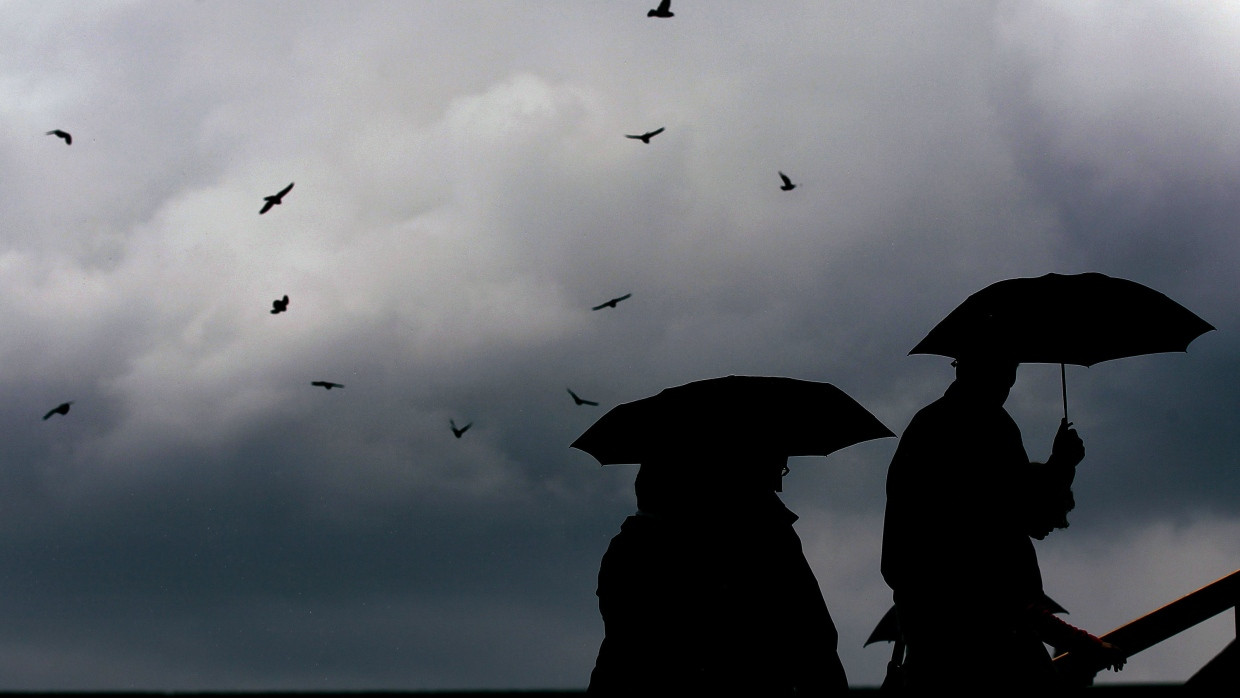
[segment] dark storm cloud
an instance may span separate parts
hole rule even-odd
[[[1070,411],[1087,444],[1073,527],[1042,545],[1048,589],[1089,630],[1104,631],[1210,579],[1236,557],[1236,362],[1234,153],[1233,24],[1203,8],[1042,3],[938,6],[797,3],[763,14],[742,3],[688,4],[660,23],[621,3],[297,3],[15,7],[0,65],[9,129],[0,144],[6,226],[0,238],[4,485],[0,660],[8,689],[386,689],[582,687],[603,631],[592,592],[600,554],[633,504],[633,466],[604,468],[567,445],[609,407],[691,380],[730,373],[779,374],[836,383],[897,432],[952,379],[947,359],[905,353],[965,296],[1000,278],[1095,269],[1155,286],[1217,326],[1186,353],[1068,368]],[[842,657],[855,685],[880,680],[888,649],[859,646],[890,601],[877,564],[889,438],[816,459],[794,459],[785,494],[840,629]],[[1024,366],[1009,405],[1035,458],[1048,452],[1060,409],[1057,366]],[[1194,647],[1131,666],[1119,679],[1185,677],[1218,633]],[[259,219],[261,197],[297,181],[285,204]],[[42,423],[47,408],[75,399],[70,414]],[[43,134],[59,126],[75,134],[72,148]],[[648,146],[622,136],[666,126]],[[617,308],[591,312],[601,300],[632,292]],[[291,296],[289,312],[270,316],[270,300]],[[328,393],[309,384],[322,378],[348,386]],[[575,406],[565,387],[602,404]],[[475,425],[457,440],[448,419]],[[778,191],[781,169],[800,186]]]

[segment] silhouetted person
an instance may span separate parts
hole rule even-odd
[[[1055,673],[1042,642],[1096,648],[1098,640],[1061,622],[1045,610],[1041,576],[1030,534],[1045,534],[1066,516],[1065,500],[1030,485],[1044,473],[1067,473],[1084,457],[1084,446],[1070,424],[1062,421],[1047,464],[1030,464],[1017,426],[1002,406],[1016,377],[1017,362],[980,351],[956,361],[956,378],[943,397],[919,411],[903,434],[889,468],[881,570],[893,593],[907,654],[902,675],[909,688],[924,689],[970,686],[1019,686],[1024,690],[1054,686]]]
[[[42,418],[43,420],[47,420],[56,414],[67,415],[73,402],[72,400],[68,402],[62,403],[56,407],[48,411]]]
[[[788,176],[781,172],[778,172],[779,175],[783,183],[780,188],[783,191],[790,191],[796,188],[797,185],[792,182]]]
[[[584,405],[591,406],[599,406],[598,402],[589,400],[582,398],[570,389],[566,389],[574,401],[576,405],[580,406]]]
[[[655,130],[639,135],[630,135],[626,134],[626,138],[641,140],[644,144],[649,144],[651,138],[662,133],[665,129],[665,127],[661,127]]]
[[[272,306],[271,314],[278,314],[287,311],[289,303],[289,297],[285,295],[280,299],[274,300]]]
[[[53,135],[64,140],[67,145],[71,145],[72,141],[72,136],[68,132],[58,129],[46,132],[46,135]]]
[[[1031,538],[1041,540],[1055,530],[1069,527],[1067,515],[1076,506],[1071,486],[1075,473],[1075,467],[1054,467],[1039,463],[1032,463],[1020,479],[1021,496],[1017,505],[1025,531]],[[1068,612],[1044,594],[1027,604],[1025,616],[1041,640],[1055,648],[1055,654],[1067,650],[1088,656],[1085,664],[1095,667],[1110,665],[1119,670],[1126,660],[1120,650],[1069,624],[1054,615]],[[880,623],[867,643],[881,640],[894,641],[893,653],[883,684],[884,689],[905,687],[901,667],[906,655],[904,641],[894,606]]]
[[[675,15],[670,10],[670,4],[671,0],[662,0],[656,8],[648,11],[648,17],[661,18],[670,18]]]
[[[270,210],[273,206],[282,204],[283,197],[289,193],[295,184],[291,182],[289,185],[274,195],[266,196],[264,198],[265,203],[260,211],[260,215],[264,214]]]
[[[597,592],[606,632],[588,688],[589,695],[624,696],[659,695],[738,695],[761,696],[823,695],[847,692],[847,680],[836,651],[838,635],[819,587],[792,526],[797,517],[775,495],[787,457],[713,446],[709,451],[668,456],[642,462],[635,484],[639,512],[625,520],[601,561]]]
[[[619,297],[613,298],[597,306],[592,307],[593,312],[606,308],[616,308],[619,302],[623,301],[631,297],[632,293],[628,293]]]

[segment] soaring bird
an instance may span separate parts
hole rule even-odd
[[[333,388],[341,388],[346,387],[342,384],[336,383],[328,381],[323,381],[312,381],[310,385],[326,388],[324,389],[330,390]]]
[[[576,394],[570,389],[567,389],[569,394],[571,395],[576,405],[584,405],[597,406],[600,404],[598,402],[587,400],[580,397]]]
[[[265,203],[260,211],[260,215],[264,214],[274,206],[282,203],[282,199],[293,187],[295,183],[290,183],[289,185],[276,194],[274,195],[264,197]]]
[[[661,127],[655,130],[639,135],[632,135],[626,134],[626,138],[641,140],[644,143],[649,144],[651,138],[661,133],[665,130],[665,127]]]
[[[661,0],[657,8],[648,11],[648,17],[663,18],[670,18],[675,15],[670,10],[670,0]]]
[[[450,426],[451,430],[455,437],[459,439],[472,425],[472,422],[468,423],[463,427],[458,428],[455,423],[454,420],[450,419]]]
[[[61,404],[46,413],[42,419],[47,420],[55,414],[65,415],[69,412],[71,404],[73,404],[73,401],[69,401]]]
[[[626,293],[625,295],[614,298],[592,308],[595,311],[608,307],[612,308],[616,308],[618,303],[631,297],[632,293]]]
[[[781,178],[784,184],[779,188],[784,191],[790,191],[794,189],[797,185],[793,183],[788,176],[781,172],[778,173]]]
[[[285,294],[282,299],[273,300],[271,314],[278,314],[287,311],[289,302],[289,297]]]
[[[72,136],[68,132],[58,129],[46,132],[46,135],[53,135],[58,137],[64,140],[67,145],[71,145],[72,141]]]

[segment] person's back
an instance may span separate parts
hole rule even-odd
[[[745,484],[731,489],[726,470],[699,471],[688,463],[644,463],[637,484],[640,513],[627,519],[605,554],[599,575],[598,597],[607,632],[588,688],[591,695],[636,695],[658,693],[701,695],[742,692],[757,695],[817,695],[847,690],[847,681],[836,653],[837,633],[792,524],[795,519],[773,492]],[[718,478],[705,485],[699,476]]]

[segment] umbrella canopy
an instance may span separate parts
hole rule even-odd
[[[602,465],[645,462],[654,456],[688,452],[757,452],[788,456],[828,454],[855,443],[895,435],[847,394],[830,384],[782,377],[750,376],[729,376],[688,383],[611,409],[570,445],[595,457]]]
[[[980,344],[1008,354],[1014,361],[1071,364],[1086,366],[1113,359],[1154,353],[1184,351],[1196,337],[1215,328],[1165,295],[1136,282],[1095,273],[1069,275],[1051,274],[1040,277],[1009,279],[991,285],[967,298],[911,350],[909,354],[935,354],[957,358]]]
[[[1112,359],[1164,352],[1186,351],[1188,344],[1214,327],[1163,294],[1138,283],[1093,272],[1074,275],[1047,274],[1041,277],[1011,279],[995,283],[968,297],[908,353],[913,354],[934,354],[958,358],[971,352],[992,353],[1023,363],[1060,363],[1065,421],[1067,417],[1066,379],[1062,364],[1089,366]]]

